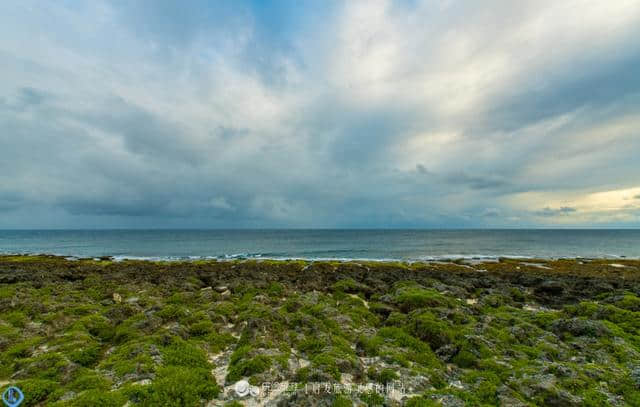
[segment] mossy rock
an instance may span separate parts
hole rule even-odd
[[[452,326],[438,318],[430,312],[425,312],[413,317],[410,327],[411,333],[418,338],[428,343],[432,349],[437,349],[448,344],[452,343],[454,336],[454,330]]]
[[[137,405],[146,406],[195,406],[204,404],[205,401],[213,399],[219,394],[220,390],[209,370],[201,368],[188,367],[182,366],[167,366],[159,369],[153,382],[147,386],[133,386],[128,389],[129,396]]]
[[[423,308],[443,307],[452,305],[452,301],[448,298],[437,291],[433,289],[427,289],[415,286],[399,288],[396,292],[395,301],[401,309],[405,312]]]

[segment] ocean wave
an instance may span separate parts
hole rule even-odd
[[[640,259],[640,257],[631,257],[622,255],[608,254],[589,256],[572,255],[566,256],[525,255],[503,254],[457,254],[423,255],[412,257],[384,257],[336,256],[326,255],[332,251],[318,252],[318,255],[310,255],[310,251],[302,255],[288,255],[284,253],[258,253],[244,252],[214,255],[140,255],[119,253],[115,254],[84,255],[56,252],[4,251],[0,250],[0,255],[50,255],[59,256],[69,260],[76,260],[90,258],[97,260],[107,257],[115,261],[196,261],[207,260],[226,261],[249,260],[269,260],[332,261],[347,262],[351,261],[374,262],[404,262],[408,263],[423,262],[466,261],[497,261],[502,258],[518,260],[539,259],[551,260],[560,259]],[[348,250],[340,250],[332,253],[344,253]],[[351,252],[358,252],[358,249]]]
[[[115,261],[132,260],[163,261],[187,261],[210,260],[222,261],[255,260],[294,261],[311,261],[366,262],[403,262],[407,263],[426,262],[471,261],[498,261],[502,259],[525,260],[539,259],[544,260],[573,259],[640,259],[631,257],[612,255],[592,256],[588,257],[582,256],[552,256],[508,255],[481,254],[467,255],[458,254],[409,257],[404,258],[384,257],[361,257],[313,256],[294,256],[280,255],[276,256],[257,253],[235,253],[215,256],[155,256],[151,257],[139,256],[112,256]]]

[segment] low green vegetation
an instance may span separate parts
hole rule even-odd
[[[457,263],[432,264],[276,261],[116,262],[109,259],[72,261],[52,256],[0,256],[0,380],[4,386],[15,385],[24,390],[26,406],[163,406],[246,405],[248,400],[298,405],[515,406],[551,405],[566,406],[640,405],[640,262],[622,260],[613,268],[604,260],[590,261],[565,260],[521,263],[511,259],[477,265]],[[238,396],[233,385],[243,379],[260,389],[266,383],[288,383],[291,387],[282,393]],[[308,391],[319,383],[318,391]]]

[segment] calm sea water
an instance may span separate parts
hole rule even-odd
[[[119,258],[181,259],[186,258],[267,258],[410,260],[424,260],[450,258],[493,258],[503,256],[553,258],[562,257],[617,257],[640,258],[640,230],[55,230],[16,231],[0,230],[0,253],[42,253],[83,257],[113,256]]]

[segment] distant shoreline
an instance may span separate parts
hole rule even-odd
[[[284,257],[248,256],[239,255],[235,256],[136,256],[116,255],[94,256],[81,256],[50,253],[39,253],[20,252],[16,253],[0,253],[0,258],[18,257],[29,258],[60,258],[68,261],[91,260],[106,260],[116,262],[130,261],[153,262],[204,262],[208,261],[219,262],[253,261],[260,262],[266,261],[271,262],[287,262],[298,261],[311,263],[316,262],[367,263],[391,263],[414,264],[447,263],[491,263],[500,262],[505,260],[543,262],[563,260],[588,261],[616,261],[621,260],[640,261],[640,257],[614,256],[574,256],[562,257],[526,256],[511,255],[497,256],[486,255],[435,256],[419,259],[381,258],[342,258]]]
[[[551,259],[535,258],[456,259],[425,261],[414,261],[339,259],[218,259],[214,258],[196,259],[117,259],[111,256],[88,258],[62,256],[47,254],[30,255],[22,254],[12,255],[0,254],[0,275],[19,266],[20,271],[41,271],[43,265],[51,272],[66,272],[70,270],[79,270],[86,272],[132,271],[138,266],[153,271],[182,270],[209,271],[242,269],[271,269],[276,273],[282,270],[304,272],[311,270],[333,271],[361,269],[369,272],[388,271],[433,272],[463,272],[467,274],[483,274],[492,273],[498,275],[517,272],[544,275],[565,276],[570,275],[635,280],[640,280],[640,259],[568,258]]]

